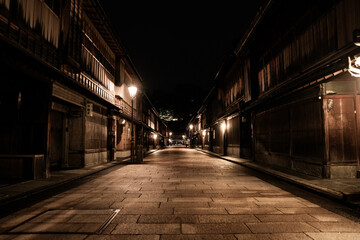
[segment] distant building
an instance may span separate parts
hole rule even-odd
[[[159,115],[144,91],[141,78],[113,29],[98,0],[0,0],[0,85],[0,178],[34,178],[49,177],[52,171],[60,169],[77,168],[95,165],[130,156],[131,118],[131,100],[127,86],[134,84],[139,90],[134,102],[134,126],[136,152],[139,159],[150,149],[158,147],[166,137],[166,125],[160,120]],[[157,139],[152,138],[154,134],[158,135]]]
[[[204,101],[196,116],[189,122],[195,126],[193,130],[188,129],[188,134],[195,136],[197,146],[222,154],[252,159],[263,165],[324,178],[354,178],[359,175],[360,139],[360,99],[359,95],[360,89],[359,72],[360,60],[356,60],[360,53],[360,47],[353,43],[360,43],[360,0],[346,0],[330,1],[326,0],[302,1],[268,0],[262,5],[247,31],[230,56],[224,62],[216,77],[215,84]]]

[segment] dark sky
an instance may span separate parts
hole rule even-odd
[[[213,85],[213,80],[226,56],[231,52],[257,12],[261,0],[235,1],[161,1],[125,1],[101,0],[103,7],[126,50],[143,80],[144,87],[157,108],[159,101],[165,102],[160,97],[176,96],[177,99],[182,98],[181,94],[187,95],[184,103],[190,103],[195,100],[200,103]],[[114,6],[114,2],[120,4]]]
[[[248,27],[249,22],[257,11],[260,0],[236,1],[192,1],[192,3],[184,1],[124,1],[102,0],[102,4],[121,40],[144,81],[145,86],[150,89],[167,89],[175,87],[177,83],[196,83],[200,85],[212,85],[212,81],[226,55],[233,49],[234,45]],[[120,5],[114,5],[115,1]]]

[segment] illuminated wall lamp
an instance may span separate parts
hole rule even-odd
[[[355,77],[360,77],[360,58],[355,56],[355,59],[351,60],[350,56],[349,58],[348,56],[349,67],[348,65],[348,70],[351,75]]]
[[[222,131],[225,132],[226,128],[226,123],[224,121],[221,125]]]
[[[355,77],[360,77],[360,60],[359,56],[354,56],[354,59],[351,59],[351,57],[348,57],[348,61],[349,65],[348,70],[351,75]],[[355,29],[353,32],[353,41],[354,45],[359,46],[360,46],[360,29]]]

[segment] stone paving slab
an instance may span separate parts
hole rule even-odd
[[[312,232],[319,232],[319,230],[308,223],[302,222],[295,222],[297,223],[291,222],[267,222],[265,223],[246,223],[246,224],[253,233],[291,233]]]
[[[237,240],[314,240],[311,238],[303,233],[274,233],[270,234],[236,234]]]
[[[83,240],[89,236],[85,234],[24,234],[19,236],[9,235],[0,235],[0,240],[51,240]]]
[[[198,234],[196,235],[161,235],[161,236],[160,240],[237,240],[237,239],[234,235],[230,234],[211,234],[213,235],[205,234]]]
[[[198,218],[199,223],[243,223],[260,222],[258,218],[253,215],[199,215]]]
[[[216,224],[182,224],[182,233],[185,234],[220,234],[241,233],[250,233],[249,229],[245,224],[241,223],[233,223],[229,224],[225,223],[218,223]]]
[[[360,233],[360,225],[359,223],[341,222],[308,222],[308,224],[318,229],[322,232],[345,232]]]
[[[155,215],[164,214],[172,214],[174,213],[174,209],[172,208],[154,208],[150,207],[148,208],[144,207],[137,208],[129,207],[125,207],[125,208],[121,210],[120,214],[142,214],[140,215],[147,214],[151,214]]]
[[[113,234],[180,234],[181,230],[180,228],[180,224],[118,224],[115,229],[110,233]]]
[[[174,214],[228,214],[228,213],[225,208],[194,208],[188,207],[190,208],[175,208],[174,210]]]
[[[160,224],[173,223],[179,223],[177,224],[186,223],[194,223],[194,224],[199,222],[198,216],[196,215],[180,215],[175,213],[175,215],[140,215],[142,216],[138,219],[138,223],[153,223],[157,224],[162,223]]]
[[[282,214],[274,215],[264,215],[256,214],[255,216],[262,222],[304,222],[319,221],[319,220],[312,216],[307,214],[301,214],[291,215],[293,214],[285,215],[280,215]]]
[[[10,231],[12,233],[40,233],[47,232],[68,233],[73,233],[78,231],[84,225],[80,224],[60,223],[40,223],[42,224],[34,223],[26,223]]]
[[[328,214],[324,213],[326,214],[317,213],[319,214],[314,213],[310,213],[309,215],[322,222],[351,222],[350,220],[346,218],[333,213]]]
[[[211,203],[207,202],[161,202],[160,204],[160,208],[209,208]]]
[[[160,235],[106,235],[97,235],[93,236],[89,236],[85,239],[88,240],[158,240],[160,239]],[[66,239],[64,240],[68,240],[70,239]]]
[[[325,232],[320,233],[305,233],[314,240],[352,240],[356,240],[360,239],[360,233],[341,233],[327,232]]]
[[[230,213],[228,214],[238,214],[236,215],[243,214],[283,214],[281,211],[276,208],[272,207],[245,207],[237,208],[229,207],[225,209]]]

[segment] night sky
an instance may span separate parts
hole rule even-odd
[[[196,2],[176,1],[159,2],[153,1],[144,2],[138,1],[123,1],[118,5],[114,5],[115,0],[102,0],[102,5],[126,50],[143,80],[145,90],[154,104],[158,108],[174,108],[177,114],[186,118],[196,111],[213,85],[215,76],[226,56],[228,56],[244,33],[258,10],[261,0],[237,1],[201,1]]]

